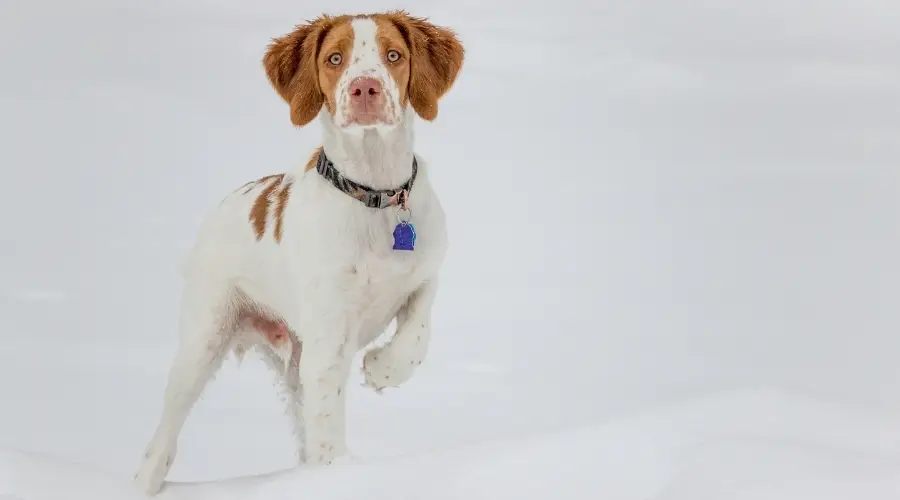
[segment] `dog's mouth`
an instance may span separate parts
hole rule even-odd
[[[392,121],[382,109],[378,111],[365,111],[353,113],[349,115],[345,126],[350,126],[355,125],[362,126],[393,125],[393,119]]]

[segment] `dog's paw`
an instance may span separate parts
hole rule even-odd
[[[422,361],[410,360],[401,360],[392,355],[388,348],[376,348],[366,353],[363,359],[364,386],[372,389],[381,394],[384,388],[396,387],[407,381],[411,376],[416,367],[420,365]]]
[[[321,466],[336,465],[348,462],[352,460],[351,454],[345,445],[337,446],[323,442],[316,446],[313,442],[310,447],[316,451],[306,454],[302,464],[306,466]]]
[[[145,454],[142,462],[138,471],[133,478],[134,482],[140,490],[148,495],[153,496],[159,493],[163,486],[164,480],[170,469],[175,455],[175,445],[165,446],[151,446]]]

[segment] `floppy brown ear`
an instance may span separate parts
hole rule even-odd
[[[392,18],[406,38],[410,46],[410,74],[408,95],[411,104],[419,116],[428,121],[434,120],[438,112],[438,101],[452,86],[462,66],[464,58],[464,49],[454,32],[450,29],[433,25],[424,18],[412,17],[404,11],[392,13]]]
[[[264,56],[263,63],[269,81],[281,97],[290,105],[291,122],[298,126],[304,126],[314,119],[324,105],[324,96],[319,86],[316,59],[320,43],[329,28],[328,18],[323,17],[306,24],[297,26],[292,32],[282,37],[273,39]]]

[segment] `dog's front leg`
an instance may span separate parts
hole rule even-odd
[[[370,351],[364,356],[363,366],[365,385],[379,391],[386,387],[396,387],[408,380],[419,365],[424,361],[431,335],[430,317],[438,286],[436,278],[432,278],[411,294],[406,303],[398,312],[396,333],[387,345]]]
[[[345,389],[356,344],[352,329],[345,318],[340,318],[336,321],[317,322],[306,330],[311,334],[304,337],[303,353],[299,368],[300,382],[303,388],[302,417],[306,432],[304,450],[306,463],[313,465],[324,465],[347,454],[345,427]]]

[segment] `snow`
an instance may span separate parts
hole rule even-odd
[[[893,423],[774,390],[748,391],[696,400],[651,413],[599,424],[459,446],[425,452],[353,459],[330,467],[275,471],[271,473],[209,482],[181,483],[169,486],[158,498],[203,500],[316,498],[327,499],[412,499],[575,498],[660,499],[787,500],[833,498],[894,499],[900,495],[900,429]],[[118,477],[58,459],[17,451],[0,453],[0,460],[21,498],[141,498]]]
[[[294,166],[318,144],[318,128],[297,131],[261,71],[259,60],[268,39],[319,13],[404,7],[458,30],[469,52],[465,69],[433,124],[419,124],[416,144],[434,166],[433,178],[448,213],[452,240],[435,315],[435,339],[426,362],[408,385],[376,396],[351,379],[349,417],[350,461],[321,469],[294,468],[288,423],[262,363],[227,364],[188,419],[163,499],[431,499],[876,500],[900,498],[900,258],[900,148],[897,141],[900,94],[900,7],[884,0],[760,0],[739,4],[691,0],[514,2],[510,0],[390,3],[205,0],[113,1],[7,0],[0,4],[0,162],[4,176],[0,225],[8,234],[0,250],[0,500],[142,498],[129,483],[161,409],[162,390],[174,347],[179,263],[203,212],[248,179]]]

